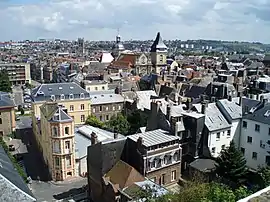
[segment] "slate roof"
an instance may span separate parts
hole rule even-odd
[[[138,133],[133,135],[127,136],[127,138],[135,142],[137,142],[138,138],[141,137],[142,137],[143,141],[143,145],[146,147],[148,147],[156,145],[163,143],[169,142],[175,140],[179,140],[179,137],[177,136],[173,136],[169,135],[169,133],[160,129],[156,129],[158,130],[149,131],[144,133]]]
[[[119,94],[110,93],[109,95],[108,93],[102,94],[95,94],[94,92],[90,94],[91,100],[91,105],[96,105],[107,104],[118,103],[122,103],[124,102],[124,98]]]
[[[216,103],[209,103],[205,111],[205,124],[209,131],[213,131],[220,130],[231,127],[231,126],[225,118],[221,112],[216,105]],[[195,107],[198,112],[201,112],[201,104],[194,104],[193,106]]]
[[[31,202],[36,201],[32,193],[21,177],[18,173],[16,169],[14,167],[11,161],[2,147],[1,145],[0,147],[0,188],[1,190],[0,201],[7,202],[12,202],[16,201],[21,202]]]
[[[74,83],[58,83],[46,84],[42,84],[39,86],[33,89],[31,93],[31,96],[34,102],[45,101],[51,101],[51,96],[54,95],[56,100],[60,100],[62,94],[63,95],[65,96],[65,99],[69,99],[70,97],[68,96],[73,95],[73,100],[84,99],[90,99],[90,95],[87,91],[77,84],[73,82]],[[81,97],[81,94],[83,94],[83,97]]]
[[[237,119],[243,118],[242,117],[242,107],[237,104],[237,103],[233,101],[229,101],[228,99],[222,99],[217,102],[217,105],[222,107],[222,108],[226,110],[226,111],[229,115],[232,120]]]
[[[186,97],[195,98],[199,98],[201,94],[203,94],[206,89],[206,87],[199,86],[195,85],[192,85],[191,88],[186,91],[185,96]]]
[[[194,161],[190,163],[190,166],[202,172],[209,172],[215,169],[216,168],[215,163],[215,161],[211,159],[198,159],[194,160]]]
[[[1,92],[0,90],[0,108],[5,107],[15,107],[15,104],[13,99],[11,99],[10,95],[8,93],[4,92]]]
[[[252,111],[253,107],[249,112],[250,113],[245,114],[243,118],[251,120],[262,123],[269,125],[270,123],[270,103],[266,103],[266,104],[259,103],[258,105],[254,106],[254,112],[252,112],[253,110]]]
[[[42,113],[48,121],[55,122],[69,122],[73,120],[66,112],[64,112],[62,108],[56,103],[44,103],[40,108],[40,109]]]
[[[167,47],[164,43],[160,34],[160,32],[158,32],[155,40],[151,47],[151,52],[155,52],[159,49],[167,49]]]

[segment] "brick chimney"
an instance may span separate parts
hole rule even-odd
[[[201,113],[204,114],[205,114],[206,109],[208,106],[208,102],[207,101],[203,101],[201,104]]]
[[[137,146],[138,148],[142,148],[143,144],[143,138],[142,137],[138,137],[137,142]]]
[[[92,132],[91,135],[91,145],[97,144],[98,140],[97,135],[95,132]]]

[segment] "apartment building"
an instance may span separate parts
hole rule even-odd
[[[269,152],[270,152],[269,148],[270,142],[270,105],[265,98],[260,101],[248,99],[243,99],[243,114],[241,131],[240,148],[243,153],[245,157],[247,162],[247,166],[253,170],[257,170],[259,166],[263,166],[270,165],[270,156]]]
[[[107,91],[108,89],[108,82],[103,80],[92,80],[94,81],[87,80],[83,80],[81,83],[82,87],[89,92],[96,91]]]
[[[31,84],[30,64],[31,63],[0,63],[0,70],[4,70],[3,69],[7,70],[9,77],[9,79],[13,86],[14,85],[19,85],[27,83]]]
[[[179,137],[169,135],[169,133],[159,129],[147,132],[131,135],[127,137],[127,142],[128,152],[127,163],[133,166],[137,170],[144,176],[150,179],[154,182],[158,184],[166,186],[174,184],[178,182],[181,176],[181,163],[182,149],[179,143]]]
[[[41,113],[40,122],[38,126],[40,138],[40,148],[42,152],[44,160],[48,167],[53,181],[59,181],[64,180],[75,175],[75,150],[74,146],[75,142],[74,137],[74,122],[71,116],[68,115],[65,109],[64,109],[55,102],[49,103],[44,103],[40,108]]]
[[[87,118],[91,113],[91,107],[90,96],[88,92],[75,83],[56,83],[52,84],[43,84],[39,86],[32,90],[31,96],[32,100],[32,117],[33,131],[36,137],[38,143],[41,144],[39,132],[37,126],[40,121],[41,115],[40,108],[44,103],[49,102],[56,102],[60,106],[66,110],[70,117],[74,120],[74,124],[77,125],[84,124]]]
[[[116,115],[121,112],[124,108],[124,99],[120,94],[108,93],[93,93],[90,95],[91,99],[91,110],[92,110],[91,114],[95,115],[100,121],[109,121],[112,116],[115,115]]]
[[[16,126],[15,115],[15,104],[13,100],[10,96],[10,95],[4,92],[0,92],[0,137],[8,135],[15,131]]]

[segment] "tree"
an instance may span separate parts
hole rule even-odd
[[[258,168],[258,172],[257,172],[261,178],[261,185],[260,183],[261,188],[264,188],[270,185],[270,166],[265,166],[267,167],[260,167]]]
[[[94,127],[103,128],[104,127],[104,123],[97,119],[96,116],[92,115],[89,115],[87,118],[86,122],[85,123]]]
[[[123,135],[128,135],[129,133],[130,125],[127,119],[122,113],[118,113],[117,116],[112,116],[110,120],[106,123],[106,127],[112,131],[119,133]]]
[[[220,155],[216,160],[217,164],[216,165],[216,171],[218,175],[224,179],[237,184],[240,184],[244,182],[246,178],[247,170],[246,165],[246,161],[243,156],[242,152],[238,150],[235,146],[234,142],[232,140],[229,147],[223,150],[222,150]]]
[[[20,109],[21,115],[25,115],[23,114],[25,113],[23,108]]]
[[[5,92],[12,92],[11,84],[9,79],[7,70],[1,70],[0,73],[0,91]]]
[[[129,133],[132,134],[136,133],[140,127],[142,127],[146,126],[148,117],[146,115],[142,114],[140,110],[137,110],[131,113],[131,114],[127,116],[127,119],[130,125],[130,129]]]

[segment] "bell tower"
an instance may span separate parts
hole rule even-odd
[[[164,43],[160,34],[160,32],[158,32],[155,40],[151,47],[151,60],[153,67],[154,72],[158,74],[161,74],[163,70],[166,70],[167,66],[167,59],[168,49],[166,45]]]

